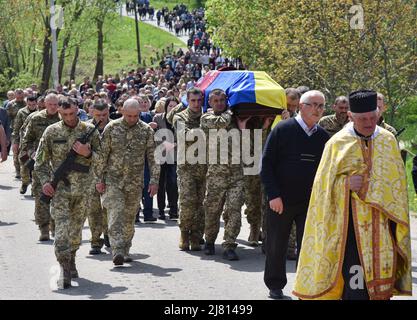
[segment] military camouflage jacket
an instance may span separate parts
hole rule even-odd
[[[241,139],[240,132],[237,128],[237,126],[232,116],[234,114],[229,110],[228,110],[220,114],[216,114],[212,111],[209,111],[202,116],[200,122],[200,126],[206,134],[207,148],[208,171],[215,169],[224,169],[231,168],[235,169],[242,168],[242,163],[240,154],[241,148]],[[223,139],[228,139],[228,148],[227,152],[228,160],[228,164],[221,164],[221,143],[218,142]],[[217,143],[212,143],[210,137],[214,133],[210,133],[212,129],[218,130],[225,129],[229,135],[219,134],[220,139],[217,139]],[[217,147],[217,162],[209,155],[213,155],[213,150]],[[233,132],[237,135],[238,139],[232,138],[231,132]],[[239,154],[234,152],[232,152],[239,149]],[[212,164],[213,160],[216,162]]]
[[[52,116],[49,116],[46,111],[47,110],[42,110],[31,116],[22,136],[21,145],[21,150],[26,151],[37,150],[38,146],[43,133],[47,127],[61,120],[58,113]]]
[[[166,118],[169,123],[173,125],[174,121],[174,116],[179,113],[187,109],[182,103],[180,103],[169,112],[168,113]]]
[[[50,172],[54,172],[66,158],[73,145],[81,136],[95,127],[80,120],[74,129],[66,126],[62,120],[46,128],[42,136],[36,155],[35,170],[42,186],[53,179]],[[78,155],[75,162],[90,169],[88,173],[73,171],[70,172],[67,178],[70,186],[65,186],[73,194],[84,194],[86,186],[88,185],[93,177],[91,166],[97,159],[100,148],[99,134],[96,130],[88,142],[91,145],[92,155],[88,158]],[[60,182],[56,188],[64,187],[64,182]]]
[[[150,184],[159,184],[160,167],[156,165],[154,156],[155,146],[153,129],[147,124],[140,120],[134,126],[129,127],[125,119],[121,118],[111,122],[105,127],[101,142],[101,150],[98,163],[95,166],[95,171],[97,182],[103,182],[107,185],[115,186],[123,190],[137,192],[144,184],[144,169],[145,157],[147,157],[151,175]]]
[[[186,158],[188,148],[196,142],[197,138],[191,141],[187,141],[186,134],[200,128],[200,121],[202,114],[201,112],[197,113],[188,108],[178,113],[173,117],[173,126],[176,132],[178,166],[181,167],[185,166],[184,168],[197,165],[201,167],[199,170],[206,170],[206,162],[202,163],[194,164],[190,164]],[[194,157],[197,158],[198,156],[198,149],[196,149],[194,153]]]
[[[332,115],[325,116],[318,121],[318,125],[325,129],[329,135],[331,137],[338,132],[349,122],[348,117],[345,122],[340,122],[337,118],[335,114]]]
[[[12,143],[15,144],[20,144],[23,132],[21,130],[25,121],[29,115],[37,111],[36,109],[34,110],[30,110],[27,106],[19,110],[15,118],[13,126],[12,139]]]
[[[11,124],[11,128],[14,128],[14,121],[17,115],[18,111],[26,106],[25,102],[23,101],[20,102],[14,101],[12,102],[11,102],[6,106],[6,110]]]
[[[393,127],[387,124],[383,119],[382,117],[378,125],[383,128],[387,130],[393,134],[395,137],[397,134],[397,130]]]

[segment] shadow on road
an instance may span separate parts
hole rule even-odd
[[[169,277],[174,272],[179,272],[183,269],[175,268],[164,268],[156,265],[148,264],[136,261],[135,260],[134,255],[131,255],[134,261],[129,263],[126,263],[122,266],[114,267],[110,272],[117,272],[131,274],[140,274],[149,273],[154,276],[161,277]]]
[[[112,267],[112,257],[111,250],[108,248],[102,249],[103,252],[105,252],[105,254],[95,255],[89,255],[85,257],[88,259],[100,261],[104,261],[109,262]],[[134,260],[143,260],[148,258],[151,256],[144,254],[130,254],[131,258]]]
[[[114,287],[108,284],[101,283],[88,280],[86,279],[81,278],[77,279],[73,279],[72,282],[78,283],[78,286],[72,286],[71,288],[64,290],[57,290],[53,292],[64,295],[75,296],[89,296],[89,299],[97,300],[102,299],[108,298],[110,294],[119,293],[125,291],[129,288],[125,287]]]
[[[8,190],[17,189],[17,187],[7,186],[0,185],[0,190],[6,190],[7,191]]]
[[[18,224],[15,222],[9,222],[11,223],[5,222],[1,222],[0,220],[0,227],[5,226],[10,226]]]
[[[137,229],[143,228],[162,229],[169,227],[178,227],[178,224],[176,220],[165,220],[165,222],[161,222],[147,223],[143,222],[135,223],[135,228],[139,228]]]

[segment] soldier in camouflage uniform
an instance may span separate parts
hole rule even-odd
[[[86,192],[85,187],[90,184],[93,177],[91,167],[93,162],[97,157],[100,146],[99,135],[96,130],[87,144],[81,144],[77,139],[94,129],[93,125],[81,122],[77,116],[78,108],[76,99],[70,98],[62,98],[59,103],[59,112],[63,120],[48,127],[42,136],[36,156],[35,171],[39,178],[44,194],[53,198],[51,204],[53,218],[55,222],[55,239],[54,244],[56,257],[61,267],[61,272],[58,284],[59,288],[67,288],[71,286],[71,278],[78,278],[75,260],[76,253],[81,243],[83,226],[88,208],[90,195]],[[67,157],[68,152],[72,149],[77,155],[75,161],[79,167],[70,172],[66,177],[66,181],[60,181],[55,189],[50,183],[52,179],[52,174]]]
[[[243,169],[241,159],[238,159],[238,165],[232,162],[233,141],[229,138],[228,145],[228,164],[221,164],[219,160],[221,147],[216,139],[216,143],[210,143],[209,137],[207,140],[207,150],[209,154],[213,154],[215,148],[217,151],[217,159],[210,160],[210,155],[207,160],[208,162],[206,181],[206,193],[204,201],[204,207],[206,208],[205,227],[205,254],[210,255],[215,255],[215,249],[214,244],[218,234],[220,226],[220,219],[222,212],[225,225],[223,248],[223,258],[230,260],[238,260],[239,258],[235,251],[237,245],[236,240],[241,228],[241,208],[243,204],[244,181],[243,176]],[[237,129],[237,126],[230,110],[227,110],[226,101],[227,97],[224,91],[216,89],[211,92],[209,98],[209,104],[212,109],[201,117],[200,125],[208,138],[211,129],[219,130],[224,128],[229,134],[232,129]],[[239,150],[241,142],[239,133],[238,147]]]
[[[33,114],[28,121],[21,143],[21,151],[31,155],[37,150],[42,135],[47,127],[59,121],[58,106],[59,101],[57,95],[53,94],[49,94],[45,99],[46,109]],[[32,172],[32,191],[35,197],[35,219],[36,223],[39,227],[41,234],[39,240],[42,241],[49,241],[49,231],[54,231],[53,224],[50,213],[50,206],[40,201],[42,186],[36,172]]]
[[[90,201],[88,213],[88,218],[91,235],[91,249],[89,253],[93,255],[100,254],[103,243],[108,247],[110,247],[108,234],[107,215],[107,210],[101,205],[101,197],[96,188],[95,180],[92,180]],[[96,125],[100,120],[101,122],[98,128],[99,133],[102,134],[106,125],[111,121],[109,118],[109,107],[103,99],[98,99],[93,106],[93,118],[87,122]],[[103,232],[104,239],[99,238]]]
[[[326,130],[331,137],[342,129],[349,121],[347,113],[349,110],[349,102],[347,97],[343,96],[340,96],[336,98],[334,105],[333,104],[332,108],[335,112],[335,114],[322,117],[318,124]]]
[[[167,121],[171,124],[173,124],[174,116],[179,113],[187,109],[183,104],[184,103],[180,103],[170,111],[168,112],[166,117]]]
[[[10,120],[10,126],[13,131],[14,128],[14,121],[16,117],[19,110],[24,108],[26,105],[24,98],[25,98],[24,93],[22,89],[17,89],[15,92],[15,100],[9,102],[6,108],[7,113]],[[19,153],[19,146],[18,144],[14,144],[13,146],[12,144],[13,155],[14,167],[15,165],[16,178],[20,179],[21,178],[20,169],[20,164],[18,155]]]
[[[37,102],[36,97],[27,97],[27,106],[19,110],[15,118],[13,127],[12,138],[13,150],[21,150],[21,140],[23,133],[22,129],[25,121],[31,113],[37,112]],[[25,160],[21,160],[21,155],[19,155],[20,167],[20,171],[22,182],[20,193],[25,194],[28,186],[30,183],[30,173],[29,169],[25,166],[25,162],[29,159],[29,155],[26,154]]]
[[[246,206],[245,213],[247,220],[250,225],[250,233],[248,239],[249,244],[252,246],[258,246],[261,239],[262,241],[261,229],[266,230],[263,226],[263,215],[265,211],[263,208],[263,203],[264,199],[263,190],[259,173],[255,175],[245,175],[244,178],[245,187],[244,200]],[[255,129],[262,130],[262,138],[261,142],[263,147],[264,145],[272,123],[275,119],[275,117],[253,117],[249,117],[245,119],[237,118],[240,129],[250,130],[250,139],[247,143],[245,140],[245,135],[242,136],[243,147],[245,148],[249,146],[251,156],[255,156],[255,149],[254,145],[255,141],[254,137]],[[259,161],[262,155],[263,154],[259,154]]]
[[[384,96],[380,93],[378,91],[377,96],[377,105],[380,112],[380,118],[377,125],[387,130],[393,134],[395,136],[397,135],[397,131],[396,129],[385,122],[384,119],[383,115],[387,109],[387,107],[384,101]]]
[[[114,265],[123,265],[123,263],[132,261],[129,253],[135,230],[134,225],[136,213],[139,207],[139,200],[144,186],[144,169],[145,157],[147,157],[151,175],[149,189],[150,196],[154,196],[158,190],[159,173],[160,169],[155,163],[154,154],[155,149],[154,132],[150,126],[139,119],[140,112],[138,100],[130,99],[123,104],[123,117],[108,124],[103,133],[102,142],[102,150],[100,154],[100,159],[96,166],[97,183],[96,187],[98,192],[102,194],[103,206],[107,209],[110,244],[112,249]]]
[[[201,250],[200,243],[203,236],[204,230],[205,211],[203,205],[207,167],[205,163],[189,164],[186,158],[181,161],[181,155],[186,155],[189,147],[194,144],[194,141],[184,141],[184,143],[178,143],[178,157],[177,170],[179,194],[179,216],[180,214],[179,227],[181,232],[179,246],[181,250],[188,250],[197,251]],[[188,133],[200,127],[200,119],[202,114],[203,94],[200,89],[194,88],[187,91],[188,108],[181,112],[175,114],[173,118],[173,125],[177,133],[177,141],[181,141],[180,136],[184,136]]]

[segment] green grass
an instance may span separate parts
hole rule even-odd
[[[408,190],[409,204],[410,210],[416,214],[417,214],[417,198],[414,187],[411,174],[412,166],[412,159],[413,157],[409,154],[407,155],[406,170],[407,176]],[[417,150],[409,150],[412,151],[415,155],[417,151]]]
[[[189,8],[193,9],[198,8],[201,6],[204,6],[205,2],[204,0],[203,1],[193,0],[184,0],[180,1],[176,0],[155,0],[157,1],[151,0],[151,5],[156,9],[160,9],[164,7],[168,7],[171,11],[173,9],[175,5],[183,3],[184,4]]]
[[[134,19],[119,16],[110,24],[105,24],[104,55],[104,74],[115,74],[127,69],[137,68],[137,55],[135,23]],[[182,42],[172,35],[157,28],[141,22],[139,26],[140,32],[140,36],[142,63],[145,62],[146,66],[150,66],[150,57],[156,57],[156,51],[162,53],[162,50],[174,43],[174,50],[185,46]],[[84,76],[93,76],[95,68],[97,41],[97,36],[93,36],[81,46],[79,61],[77,66],[76,79],[77,83],[81,81]],[[72,56],[67,59],[64,69],[63,81],[68,80]]]

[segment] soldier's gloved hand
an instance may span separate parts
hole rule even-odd
[[[103,183],[99,183],[97,184],[96,185],[96,189],[98,193],[103,194],[104,194],[106,189],[106,185]]]
[[[90,144],[82,144],[78,141],[76,142],[75,142],[73,146],[73,150],[78,154],[82,156],[87,158],[88,157],[91,155],[91,148]]]
[[[43,193],[47,196],[52,197],[54,196],[55,191],[53,187],[50,183],[47,183],[43,185],[42,189]]]
[[[151,197],[155,196],[158,192],[158,188],[159,188],[157,184],[150,184],[148,190],[148,191],[150,195],[150,197]]]

